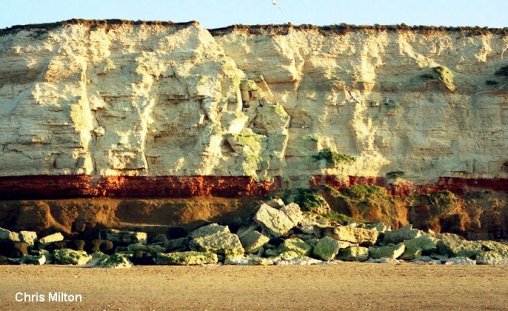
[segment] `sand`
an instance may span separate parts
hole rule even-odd
[[[139,266],[121,270],[83,268],[64,266],[0,266],[0,310],[7,310],[508,310],[508,266],[436,266],[408,264],[339,263],[335,265],[305,266],[216,266],[194,267],[156,266],[145,267]],[[63,292],[82,295],[83,302],[16,302],[14,295],[18,292],[48,296],[48,292]]]

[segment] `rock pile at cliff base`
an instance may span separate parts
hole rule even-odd
[[[215,264],[242,265],[297,265],[328,264],[343,261],[373,262],[384,263],[405,261],[420,264],[508,264],[508,244],[500,241],[469,241],[455,234],[427,232],[413,228],[410,224],[394,231],[382,223],[350,223],[342,225],[318,215],[302,211],[296,203],[285,204],[281,199],[274,199],[261,204],[251,221],[233,232],[229,227],[214,223],[201,226],[186,236],[175,238],[168,234],[151,235],[147,233],[112,229],[100,230],[95,238],[87,240],[66,239],[59,231],[42,237],[31,231],[14,232],[0,227],[0,264],[32,264],[36,265],[53,264],[111,268],[127,268],[133,265],[192,265]]]

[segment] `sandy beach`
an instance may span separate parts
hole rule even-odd
[[[193,267],[157,266],[144,267],[138,265],[130,269],[119,270],[83,268],[68,266],[0,266],[0,305],[2,310],[311,310],[505,310],[508,305],[508,266],[440,266],[418,265],[405,263],[400,264],[339,263],[335,265],[307,266],[217,266]],[[58,293],[83,297],[81,302],[48,302],[49,293]],[[17,302],[25,297],[45,298],[45,302]]]

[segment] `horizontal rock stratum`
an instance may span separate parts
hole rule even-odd
[[[380,26],[365,27],[341,25],[325,27],[284,25],[272,26],[235,26],[207,31],[196,22],[186,23],[72,20],[53,24],[18,26],[0,31],[0,171],[1,197],[35,195],[57,196],[64,189],[77,190],[76,195],[143,194],[143,183],[162,188],[169,195],[179,196],[182,191],[171,186],[186,184],[190,195],[225,194],[229,196],[260,193],[283,187],[307,185],[321,176],[334,176],[347,180],[355,176],[378,178],[400,177],[418,184],[442,182],[470,186],[485,186],[504,191],[508,188],[508,55],[508,30],[499,29]]]

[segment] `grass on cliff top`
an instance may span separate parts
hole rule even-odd
[[[450,32],[458,32],[468,36],[472,35],[499,34],[504,35],[508,33],[508,27],[502,28],[493,28],[474,26],[476,27],[453,27],[420,25],[410,26],[403,23],[396,25],[382,25],[378,24],[370,25],[355,25],[343,23],[333,25],[319,26],[308,24],[295,25],[288,23],[286,24],[250,25],[246,25],[238,24],[209,30],[214,36],[219,35],[224,35],[233,32],[241,32],[249,34],[262,35],[284,35],[294,30],[303,31],[313,31],[324,35],[335,34],[342,35],[356,31],[375,31],[379,32],[392,31],[409,31],[426,35],[431,35],[435,33]]]

